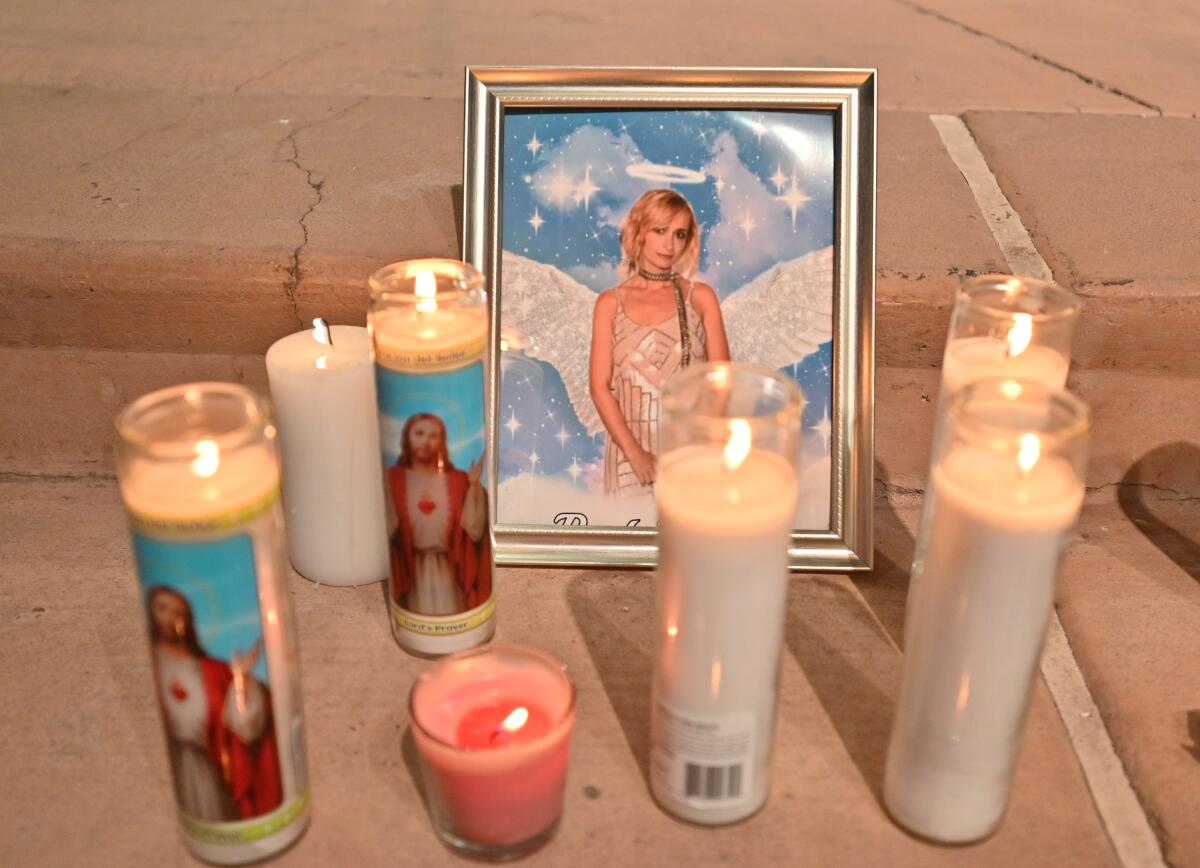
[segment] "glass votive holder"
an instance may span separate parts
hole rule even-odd
[[[754,813],[766,802],[788,581],[789,540],[797,508],[799,436],[803,397],[795,383],[765,368],[728,362],[695,364],[669,378],[662,391],[663,419],[655,491],[658,509],[657,630],[651,725],[650,783],[655,800],[669,813],[698,824],[732,823]]]
[[[481,645],[492,637],[495,627],[485,450],[485,353],[488,337],[488,308],[483,275],[469,264],[449,259],[416,259],[392,263],[371,275],[368,323],[374,360],[380,443],[387,503],[390,574],[388,599],[392,634],[401,647],[418,656],[437,656]]]
[[[947,843],[965,843],[985,837],[997,827],[1005,811],[1059,569],[1084,497],[1086,444],[1091,419],[1086,405],[1068,392],[1039,383],[995,379],[973,382],[950,397],[931,468],[927,507],[917,539],[921,574],[909,601],[903,681],[891,734],[885,774],[884,802],[893,819],[920,836]]]
[[[215,864],[242,864],[270,858],[295,842],[307,826],[310,812],[295,628],[288,593],[277,437],[267,402],[241,385],[211,382],[180,385],[143,395],[117,416],[117,472],[129,525],[145,611],[155,692],[164,728],[180,826],[186,848],[197,858]]]
[[[978,379],[1001,377],[1042,382],[1057,388],[1065,386],[1071,355],[1071,340],[1080,309],[1079,297],[1053,283],[1029,277],[991,274],[967,279],[956,296],[942,366],[942,395],[946,398],[961,386]]]
[[[539,650],[523,646],[496,644],[452,654],[432,665],[417,678],[410,694],[409,706],[412,732],[419,756],[426,799],[436,832],[449,847],[474,857],[495,860],[515,859],[540,847],[553,836],[561,817],[570,739],[574,721],[574,688],[562,665]]]

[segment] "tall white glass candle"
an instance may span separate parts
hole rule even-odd
[[[911,597],[902,686],[888,752],[883,799],[890,813],[900,824],[925,837],[955,844],[981,839],[997,827],[1004,813],[1053,597],[1057,573],[1084,497],[1084,462],[1089,419],[1087,407],[1070,393],[1027,381],[983,380],[962,388],[950,398],[927,493],[929,504],[920,530],[924,551],[922,580]]]
[[[265,402],[242,386],[219,383],[194,383],[158,391],[139,398],[118,416],[118,472],[138,568],[149,634],[155,690],[163,720],[179,818],[186,847],[199,859],[218,864],[238,864],[265,859],[292,844],[308,825],[309,803],[295,631],[287,592],[276,434]]]
[[[1080,309],[1079,299],[1073,294],[1052,283],[1033,278],[991,274],[966,280],[956,297],[942,364],[941,395],[946,398],[959,388],[978,379],[1002,377],[1039,382],[1058,388],[1065,386],[1070,362],[1072,336]]]
[[[484,397],[487,308],[482,275],[470,265],[452,260],[428,259],[394,263],[372,275],[369,323],[374,347],[379,429],[389,516],[390,585],[389,598],[393,635],[402,647],[417,654],[438,655],[465,649],[489,640],[493,633],[495,605],[492,590],[492,566],[485,468]]]
[[[318,319],[313,328],[277,340],[266,353],[266,364],[279,432],[283,463],[283,498],[287,516],[289,553],[295,570],[310,580],[330,585],[357,585],[386,579],[390,571],[370,338],[365,327],[328,326]]]
[[[1033,278],[991,274],[968,279],[957,294],[944,353],[932,452],[936,452],[947,401],[957,390],[980,379],[1007,378],[1042,383],[1057,390],[1065,387],[1070,363],[1071,341],[1081,306],[1078,297],[1055,284]],[[908,593],[909,610],[923,571],[923,546],[917,542]],[[908,630],[908,614],[906,610],[905,636]]]
[[[693,823],[714,824],[737,821],[759,810],[767,796],[788,577],[788,545],[798,497],[798,437],[803,399],[795,384],[765,369],[730,363],[695,364],[672,377],[662,391],[663,420],[655,492],[658,509],[657,644],[652,703],[651,788],[662,808]]]

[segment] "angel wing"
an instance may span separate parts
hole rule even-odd
[[[591,436],[604,430],[589,392],[589,363],[592,317],[597,294],[558,269],[504,249],[501,264],[501,336],[508,348],[506,353],[522,353],[548,363],[559,372],[578,419]]]
[[[728,296],[721,304],[732,359],[760,364],[774,370],[798,363],[832,337],[833,248],[831,246],[773,266]]]

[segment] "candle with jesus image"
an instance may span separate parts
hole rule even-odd
[[[482,276],[472,266],[450,260],[429,259],[395,263],[372,275],[369,323],[374,352],[379,430],[388,513],[391,574],[389,597],[393,635],[402,647],[418,654],[437,655],[471,647],[490,638],[494,629],[487,491],[484,486],[484,351],[487,335],[487,313]]]
[[[166,733],[171,772],[186,846],[197,857],[216,864],[238,864],[265,859],[290,845],[302,833],[308,822],[308,792],[295,637],[288,600],[275,431],[264,402],[240,385],[200,382],[162,390],[137,399],[118,416],[118,472],[141,583],[156,690]]]

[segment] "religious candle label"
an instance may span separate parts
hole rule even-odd
[[[308,801],[303,734],[298,705],[285,704],[294,710],[290,724],[281,714],[278,689],[297,695],[294,684],[276,684],[291,677],[285,661],[273,660],[259,600],[257,543],[272,538],[269,527],[257,528],[260,522],[272,523],[278,497],[277,489],[251,507],[211,519],[176,521],[130,513],[132,535],[148,628],[155,685],[165,730],[177,804],[186,832],[197,840],[214,845],[245,845],[273,835],[302,815]]]
[[[381,446],[390,516],[389,543],[391,565],[390,606],[395,630],[427,637],[462,635],[487,623],[493,612],[487,492],[484,483],[484,371],[481,356],[483,344],[419,353],[388,350],[376,341],[376,376]]]
[[[662,790],[697,808],[729,808],[747,800],[752,791],[755,721],[753,713],[738,712],[719,715],[699,716],[669,707],[659,700],[653,722],[651,771]]]

